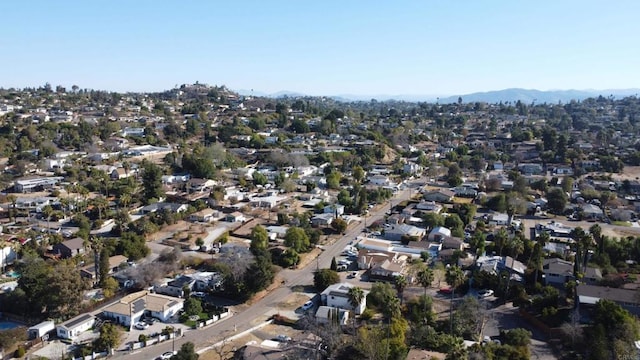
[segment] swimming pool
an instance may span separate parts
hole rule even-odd
[[[7,271],[6,276],[13,278],[19,278],[20,276],[21,275],[17,272],[13,270],[8,272]]]
[[[19,324],[8,321],[0,321],[0,331],[12,329],[16,328],[20,326]]]

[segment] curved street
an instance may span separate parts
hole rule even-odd
[[[208,347],[232,335],[249,329],[267,320],[268,314],[292,293],[291,287],[313,284],[313,274],[317,266],[324,268],[329,267],[332,259],[340,255],[346,245],[364,230],[365,221],[350,225],[344,235],[332,244],[325,246],[316,261],[311,261],[304,267],[294,270],[286,269],[280,272],[279,276],[286,281],[285,285],[275,288],[262,298],[246,309],[236,313],[231,317],[213,324],[205,328],[185,332],[184,336],[173,341],[169,341],[131,352],[127,351],[117,351],[112,358],[143,359],[154,359],[164,352],[170,351],[175,347],[176,351],[184,342],[191,342],[195,344],[196,350]],[[383,218],[386,212],[400,201],[408,199],[415,190],[415,186],[408,186],[404,190],[398,191],[390,201],[389,206],[385,205],[372,209],[370,215],[366,217],[366,223],[370,224]],[[414,184],[420,180],[415,180]]]

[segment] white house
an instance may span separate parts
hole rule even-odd
[[[320,306],[316,312],[315,316],[317,324],[326,324],[336,320],[341,326],[347,325],[349,316],[348,311],[338,308],[327,306]]]
[[[29,328],[27,331],[29,339],[40,339],[44,337],[46,338],[51,331],[52,333],[55,329],[55,325],[54,321],[45,321],[40,323]]]
[[[112,319],[117,323],[123,326],[131,328],[135,323],[140,321],[145,314],[158,319],[164,322],[168,322],[170,318],[177,314],[183,307],[184,300],[164,295],[147,293],[147,291],[142,291],[136,293],[130,294],[122,298],[117,302],[104,309],[102,314],[106,318]]]
[[[338,204],[331,204],[333,205],[329,205],[325,206],[323,212],[326,214],[332,214],[336,217],[338,217],[344,214],[344,209],[345,209],[344,205]]]
[[[385,238],[394,241],[400,241],[404,236],[408,237],[415,238],[419,240],[426,234],[426,229],[410,225],[404,224],[398,224],[385,229],[385,233],[384,234]]]
[[[355,307],[349,302],[349,297],[348,293],[351,288],[356,286],[348,283],[339,283],[328,286],[321,294],[321,302],[327,306],[354,311],[357,314],[361,314],[366,307],[366,297],[368,293],[368,290],[363,290],[364,296],[359,306]]]
[[[392,183],[390,179],[386,176],[382,175],[372,175],[374,176],[369,177],[369,182],[373,185],[383,186],[387,186],[392,185]]]
[[[6,245],[5,247],[0,247],[0,271],[3,271],[5,266],[13,263],[17,258],[17,253],[14,248],[10,245]]]
[[[489,224],[497,226],[504,226],[509,225],[509,217],[507,214],[501,213],[495,213],[491,215],[490,216]]]
[[[57,326],[56,329],[57,336],[62,339],[74,340],[76,338],[83,332],[88,330],[92,328],[95,322],[95,317],[90,314],[86,313],[75,317]]]
[[[451,230],[445,227],[444,227],[439,226],[432,229],[428,236],[428,241],[434,242],[438,242],[445,238],[450,237],[452,236]]]

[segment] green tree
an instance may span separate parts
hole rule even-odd
[[[151,162],[147,161],[142,161],[142,167],[143,171],[142,180],[144,187],[143,196],[144,194],[143,203],[149,204],[153,198],[157,200],[163,197],[162,184],[162,172],[161,168],[157,165]]]
[[[289,247],[300,253],[308,251],[310,246],[310,242],[309,238],[303,228],[297,227],[290,227],[286,232],[284,240],[284,244]]]
[[[359,308],[360,305],[364,299],[364,292],[362,288],[355,286],[350,288],[347,295],[348,295],[348,300],[351,306],[355,309]]]
[[[267,250],[269,241],[268,234],[267,230],[261,225],[257,225],[252,229],[251,234],[251,241],[250,248],[251,252],[255,255],[255,254],[263,252]]]
[[[337,262],[335,257],[333,257],[332,260],[330,267],[330,270],[337,271]]]
[[[314,273],[314,285],[316,289],[320,292],[327,288],[330,285],[340,282],[340,278],[337,272],[333,270],[329,269],[320,269]]]
[[[337,218],[333,220],[331,224],[331,227],[339,233],[341,234],[345,234],[344,233],[347,228],[347,222],[344,220],[340,218]]]
[[[327,175],[326,176],[326,181],[328,189],[332,189],[336,190],[340,188],[340,182],[342,178],[342,176],[339,171],[333,170]]]
[[[548,201],[547,205],[551,212],[555,214],[562,214],[568,201],[566,193],[560,188],[553,188],[548,191],[547,196]]]
[[[360,166],[354,166],[353,170],[352,168],[352,173],[353,177],[356,182],[360,183],[363,181],[365,174],[364,169]]]
[[[187,342],[183,344],[182,344],[180,349],[175,355],[171,357],[171,360],[197,360],[199,359],[199,355],[200,354],[196,353],[194,344],[191,342]]]
[[[196,315],[200,314],[203,310],[201,301],[199,299],[190,296],[185,300],[184,305],[184,311],[188,316]]]
[[[121,341],[122,334],[122,330],[116,325],[112,323],[104,323],[100,328],[100,333],[99,338],[95,340],[94,344],[95,348],[99,350],[106,351],[117,348]]]

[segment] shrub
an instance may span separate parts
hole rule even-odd
[[[25,347],[20,346],[15,350],[14,355],[15,358],[23,358],[21,357],[25,356],[26,352],[24,348]]]

